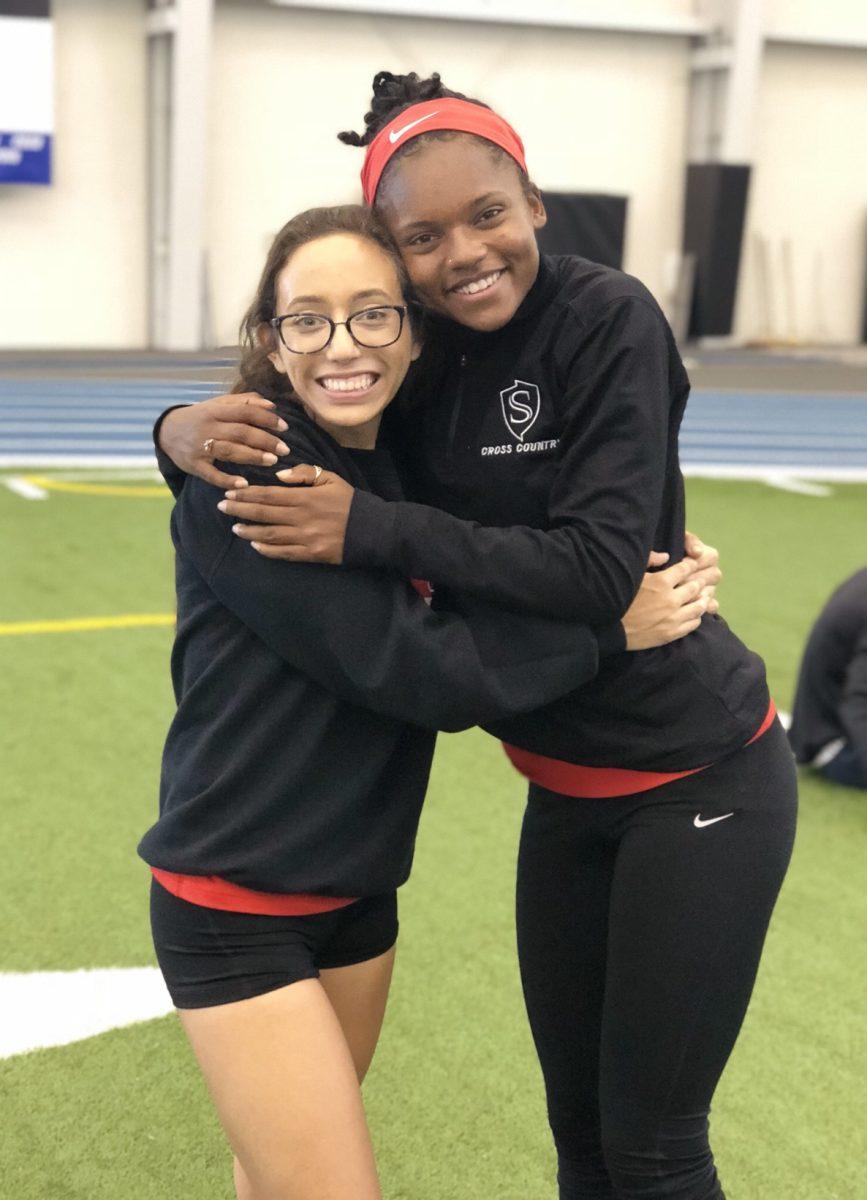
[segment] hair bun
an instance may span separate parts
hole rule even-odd
[[[403,109],[420,102],[448,97],[460,99],[468,99],[464,95],[444,87],[439,72],[434,72],[427,78],[423,79],[415,72],[397,74],[387,71],[380,71],[374,76],[371,108],[364,116],[365,128],[364,134],[347,131],[337,134],[340,141],[353,146],[367,146],[381,129]]]
[[[385,96],[391,94],[391,90],[390,85],[405,77],[399,77],[388,71],[380,71],[374,76],[372,88],[374,97]]]

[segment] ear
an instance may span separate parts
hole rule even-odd
[[[408,306],[408,322],[411,340],[411,348],[410,361],[414,362],[420,357],[424,343],[423,331],[425,326],[425,317],[423,307],[416,301],[407,300],[404,296],[404,301]]]
[[[534,229],[538,229],[544,227],[547,222],[547,215],[540,190],[535,184],[531,183],[530,190],[527,194],[527,202],[531,212],[531,218]]]
[[[258,326],[256,337],[260,347],[268,352],[268,358],[274,368],[280,373],[285,374],[286,369],[278,348],[278,336],[275,331],[270,325],[263,323]]]

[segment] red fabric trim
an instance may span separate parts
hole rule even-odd
[[[657,772],[616,768],[583,766],[544,756],[503,743],[505,751],[516,770],[536,784],[551,791],[577,798],[607,798],[637,794],[703,771],[711,764],[679,772]],[[775,705],[772,699],[766,714],[759,728],[745,745],[750,745],[765,733],[773,722],[776,715]]]
[[[427,603],[431,602],[433,595],[433,591],[429,581],[421,579],[411,579],[410,583],[417,592]]]
[[[756,741],[769,729],[777,715],[777,711],[773,700],[771,699],[769,704],[769,708],[763,721],[759,728],[753,736],[745,745],[751,745]]]
[[[526,173],[527,169],[523,144],[517,132],[501,117],[490,109],[459,99],[445,98],[418,103],[402,111],[378,133],[368,147],[361,173],[362,190],[365,202],[369,205],[373,203],[381,176],[392,155],[410,140],[427,132],[438,130],[447,130],[471,133],[484,138],[505,150]]]
[[[261,892],[236,885],[217,876],[194,876],[175,873],[151,867],[154,878],[169,892],[186,901],[200,906],[227,911],[264,915],[287,916],[300,916],[333,911],[353,903],[356,898],[340,898],[300,893],[290,894]]]

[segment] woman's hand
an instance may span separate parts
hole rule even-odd
[[[716,587],[722,577],[718,565],[718,551],[705,545],[694,535],[688,533],[686,542],[688,557],[671,567],[646,573],[639,591],[622,621],[626,634],[627,650],[639,650],[657,647],[681,638],[698,628],[704,613],[718,613],[718,603],[715,597]],[[667,555],[654,552],[649,556],[648,567],[660,567],[667,559]]]
[[[345,535],[354,488],[339,476],[319,468],[304,464],[278,472],[278,477],[291,487],[245,487],[242,494],[230,489],[218,507],[224,512],[240,520],[232,529],[240,537],[251,542],[256,550],[265,557],[284,560],[338,564],[342,563]]]
[[[214,465],[215,459],[241,464],[273,465],[290,450],[276,435],[286,430],[287,425],[276,413],[274,404],[255,393],[225,395],[173,410],[164,417],[159,432],[159,447],[182,470],[221,488],[240,488],[248,486],[246,480],[220,471]]]

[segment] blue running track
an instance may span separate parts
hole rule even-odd
[[[681,436],[681,456],[686,473],[751,478],[788,474],[808,478],[867,481],[867,394],[726,390],[693,390]],[[220,385],[208,380],[96,380],[0,378],[0,466],[152,466],[151,428],[157,415],[170,404],[187,403],[220,393]]]

